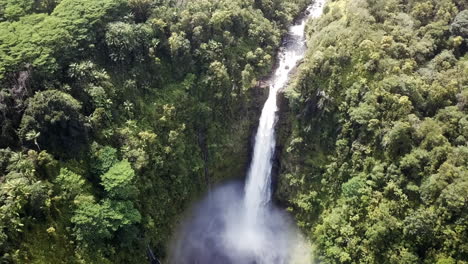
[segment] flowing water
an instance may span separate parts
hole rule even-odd
[[[275,138],[275,125],[277,117],[277,93],[287,85],[290,73],[303,57],[306,50],[305,41],[305,26],[308,19],[312,17],[317,17],[321,15],[325,0],[317,0],[307,10],[306,15],[297,23],[290,28],[279,54],[279,63],[269,81],[269,96],[263,108],[256,136],[253,157],[248,173],[245,185],[238,183],[232,183],[217,188],[204,200],[194,208],[193,214],[181,229],[171,249],[170,262],[179,264],[265,264],[310,263],[310,257],[306,251],[295,253],[299,245],[304,244],[291,219],[281,210],[275,207],[271,202],[271,182],[272,160],[276,143]],[[304,261],[300,262],[293,260],[295,254],[303,257]]]
[[[269,90],[269,96],[263,108],[255,141],[254,153],[245,188],[245,199],[246,213],[248,224],[254,224],[265,205],[270,202],[271,196],[271,181],[272,159],[276,145],[275,138],[275,125],[277,108],[277,94],[288,82],[290,72],[294,69],[299,60],[303,58],[306,50],[305,41],[305,25],[309,17],[316,17],[320,15],[322,10],[323,1],[318,1],[307,9],[308,15],[301,20],[299,24],[291,26],[285,43],[281,50],[279,60],[279,64],[273,75],[269,81],[270,85]]]

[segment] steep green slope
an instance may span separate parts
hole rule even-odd
[[[468,263],[468,54],[468,3],[462,0],[337,0],[330,1],[323,16],[309,24],[309,52],[287,94],[290,102],[289,122],[291,131],[282,154],[280,179],[277,196],[288,205],[301,226],[316,245],[315,255],[326,263]]]
[[[0,3],[0,255],[1,263],[145,263],[146,246],[153,248],[159,257],[164,258],[166,245],[183,212],[191,201],[215,182],[225,178],[241,176],[248,157],[248,141],[256,114],[256,100],[251,89],[259,78],[268,72],[273,62],[273,57],[286,27],[308,2],[304,0],[266,0],[260,1],[238,0],[167,1],[157,0],[72,0],[50,1],[7,0]]]

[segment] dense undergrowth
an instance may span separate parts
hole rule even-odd
[[[256,123],[258,105],[251,89],[259,79],[270,71],[276,50],[286,27],[310,1],[302,0],[208,0],[186,1],[152,0],[4,0],[0,5],[0,263],[145,263],[147,246],[164,260],[167,244],[184,211],[194,199],[220,180],[243,175],[248,156],[248,142],[252,128]],[[308,25],[308,53],[286,94],[290,104],[287,120],[283,120],[280,135],[289,134],[282,154],[277,197],[286,204],[315,246],[314,255],[324,263],[466,263],[468,258],[468,5],[465,0],[330,0],[323,15]]]
[[[0,3],[0,263],[144,263],[147,246],[163,259],[168,241],[190,201],[220,179],[242,175],[247,159],[247,144],[255,114],[251,112],[256,100],[249,96],[256,81],[270,70],[283,33],[289,23],[309,2],[304,0],[219,0],[175,1],[153,0],[58,0],[47,1],[7,0]]]
[[[277,196],[288,204],[301,226],[316,245],[315,255],[325,263],[467,263],[468,259],[468,12],[468,2],[461,0],[337,0],[329,2],[322,17],[308,24],[308,54],[287,94],[290,104],[289,120],[291,131],[281,162],[282,168]]]

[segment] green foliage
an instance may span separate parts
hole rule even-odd
[[[110,58],[117,62],[128,62],[132,61],[139,62],[146,56],[149,49],[148,45],[155,47],[158,43],[158,39],[152,39],[153,32],[150,26],[146,24],[129,24],[121,22],[109,23],[106,33],[106,43],[110,51]]]
[[[248,158],[248,139],[258,118],[261,93],[250,88],[271,69],[275,53],[285,29],[309,2],[305,0],[268,1],[220,0],[181,1],[113,0],[4,0],[0,5],[0,175],[7,175],[0,180],[2,215],[0,221],[0,262],[15,263],[58,263],[65,258],[72,263],[141,263],[146,261],[144,253],[149,244],[163,260],[166,246],[188,205],[211,185],[225,178],[241,176]]]
[[[55,252],[77,263],[143,263],[147,244],[164,258],[164,248],[190,201],[218,180],[241,173],[249,155],[245,144],[257,119],[258,99],[252,97],[254,83],[269,71],[274,61],[273,57],[286,27],[309,2],[305,0],[209,0],[187,1],[109,0],[0,0],[0,175],[0,253],[2,262],[35,263],[58,261]],[[278,195],[288,205],[317,247],[317,256],[327,263],[463,263],[467,258],[467,214],[468,62],[466,55],[466,0],[421,0],[409,1],[361,0],[355,1],[337,0],[328,2],[325,14],[308,25],[309,51],[289,89],[291,134],[284,153]]]
[[[2,16],[4,19],[9,20],[16,20],[25,15],[31,13],[34,3],[33,1],[13,0],[9,0],[2,4],[1,8],[3,9]]]
[[[327,13],[309,24],[308,53],[287,93],[292,110],[291,117],[291,132],[283,156],[278,196],[289,205],[304,230],[317,246],[316,257],[325,263],[464,263],[468,257],[467,244],[467,206],[466,191],[467,175],[465,126],[467,114],[463,99],[468,88],[466,47],[462,46],[465,14],[461,1],[387,1],[381,0],[341,1],[328,1]]]
[[[412,131],[413,129],[410,124],[405,122],[397,121],[391,129],[390,131],[385,134],[383,140],[382,138],[382,143],[384,147],[387,151],[393,158],[397,158],[404,155],[411,149],[412,141]]]
[[[129,0],[128,3],[129,6],[132,10],[132,12],[135,18],[135,21],[138,23],[144,22],[150,17],[152,9],[153,1],[149,0]]]
[[[30,134],[35,135],[33,139],[39,146],[43,146],[53,153],[68,153],[79,150],[82,145],[86,142],[86,130],[83,118],[80,112],[81,107],[79,102],[68,94],[55,90],[50,90],[36,93],[30,100],[21,121],[19,132],[20,137],[26,142],[31,142]]]
[[[39,73],[48,73],[56,71],[59,66],[64,66],[56,63],[65,61],[74,55],[79,54],[77,51],[83,51],[86,44],[90,44],[94,42],[96,37],[100,32],[93,32],[92,30],[99,27],[122,7],[124,1],[107,0],[93,1],[89,0],[75,1],[64,0],[58,5],[50,15],[44,14],[34,14],[23,16],[21,11],[16,12],[15,16],[22,16],[18,21],[0,23],[0,79],[4,78],[6,73],[13,73],[25,68],[29,65],[35,68]],[[20,2],[33,2],[31,1],[17,1]]]
[[[361,189],[365,187],[365,180],[360,177],[353,177],[347,182],[342,185],[342,190],[343,196],[347,198],[351,198],[355,196],[360,196],[361,194]]]
[[[50,204],[49,190],[50,186],[48,183],[37,179],[37,175],[35,175],[37,158],[37,153],[31,150],[27,155],[20,152],[12,152],[9,156],[9,166],[5,169],[9,172],[4,174],[0,188],[0,210],[1,214],[0,221],[0,251],[2,256],[1,261],[12,262],[12,257],[11,252],[18,245],[12,241],[21,239],[21,232],[27,231],[27,227],[28,221],[23,217],[26,215],[33,219],[42,219],[48,213]]]
[[[92,147],[92,154],[91,152],[92,157],[90,162],[91,168],[91,172],[95,174],[96,175],[101,175],[107,172],[112,166],[118,162],[117,151],[116,149],[109,146],[101,147],[103,148],[98,148],[97,144],[93,144]]]
[[[90,247],[95,246],[95,243],[102,243],[104,240],[112,238],[117,230],[127,227],[130,225],[138,223],[141,219],[141,215],[133,206],[132,202],[128,201],[119,201],[105,200],[101,203],[97,203],[90,197],[81,196],[77,198],[78,205],[71,220],[74,225],[74,229],[73,230],[77,240],[84,243],[85,246]]]
[[[3,78],[7,72],[13,72],[21,70],[30,66],[36,68],[41,72],[49,72],[57,70],[56,58],[72,41],[72,37],[65,27],[63,21],[56,17],[50,16],[43,14],[35,14],[23,17],[18,21],[0,23],[0,46],[1,50],[0,55],[1,60],[0,67],[0,78]]]
[[[65,199],[72,200],[79,195],[84,192],[85,183],[86,183],[83,177],[71,171],[66,168],[61,168],[60,173],[55,180],[56,185],[60,188],[60,192]]]
[[[127,161],[121,161],[112,166],[106,173],[101,176],[101,183],[103,186],[109,197],[113,198],[122,199],[129,199],[135,196],[137,192],[137,190],[134,184],[135,173],[131,167],[130,163]]]

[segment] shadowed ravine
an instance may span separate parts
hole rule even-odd
[[[262,111],[256,136],[253,157],[248,173],[246,183],[229,183],[217,188],[195,207],[189,218],[184,224],[179,231],[171,250],[171,263],[183,264],[190,263],[216,264],[223,263],[241,264],[248,263],[264,264],[297,263],[310,263],[310,255],[292,221],[285,212],[275,206],[271,201],[271,181],[272,159],[275,147],[275,125],[277,117],[277,93],[288,83],[289,75],[303,57],[306,50],[304,32],[307,18],[319,16],[322,12],[324,0],[319,0],[308,8],[305,16],[290,28],[279,54],[279,63],[270,80],[270,93]]]

